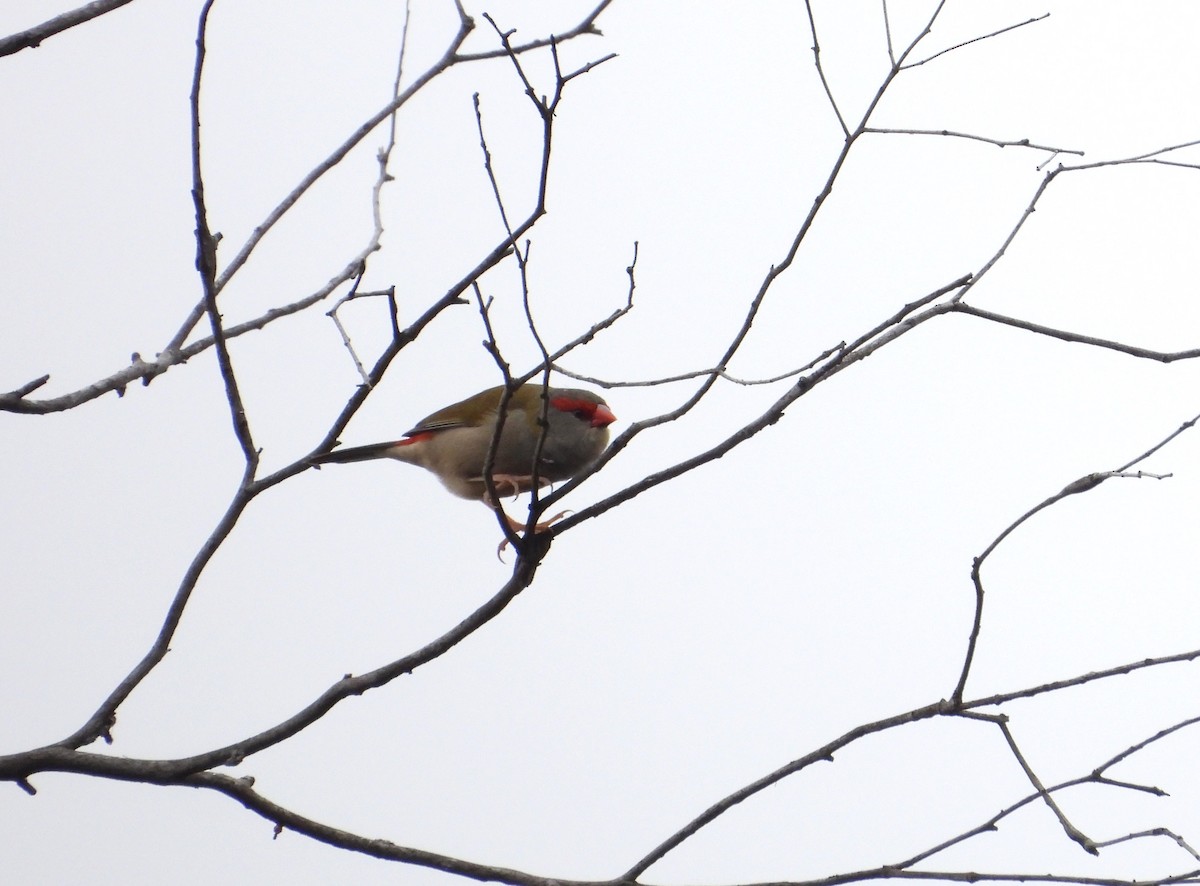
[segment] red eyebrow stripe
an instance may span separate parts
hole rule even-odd
[[[553,407],[561,411],[567,412],[571,412],[582,409],[590,414],[597,408],[597,404],[581,399],[560,396],[552,398],[550,402]]]

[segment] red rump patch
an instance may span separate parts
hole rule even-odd
[[[430,439],[434,436],[434,432],[429,431],[417,432],[409,435],[404,439],[397,441],[394,445],[399,446],[408,445]]]

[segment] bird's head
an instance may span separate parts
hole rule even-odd
[[[551,391],[549,402],[552,409],[572,416],[577,420],[585,423],[592,428],[604,428],[616,421],[616,417],[602,398],[589,391],[574,389],[560,389]]]

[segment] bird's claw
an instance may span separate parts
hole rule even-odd
[[[521,484],[522,479],[527,479],[514,475],[492,475],[492,481],[497,495],[503,495],[502,488],[507,488],[511,493],[513,498],[516,498],[521,492],[523,488]]]

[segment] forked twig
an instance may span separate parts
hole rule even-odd
[[[988,557],[1018,528],[1037,514],[1067,497],[1092,490],[1107,480],[1115,478],[1150,479],[1168,479],[1171,474],[1156,474],[1141,472],[1130,473],[1129,469],[1144,460],[1200,421],[1200,415],[1187,421],[1145,452],[1115,470],[1088,474],[1070,483],[1061,490],[1035,505],[1007,526],[972,563],[971,576],[975,594],[975,603],[973,621],[960,674],[951,698],[957,703],[962,700],[982,626],[982,617],[985,594],[981,574],[982,566]]]

